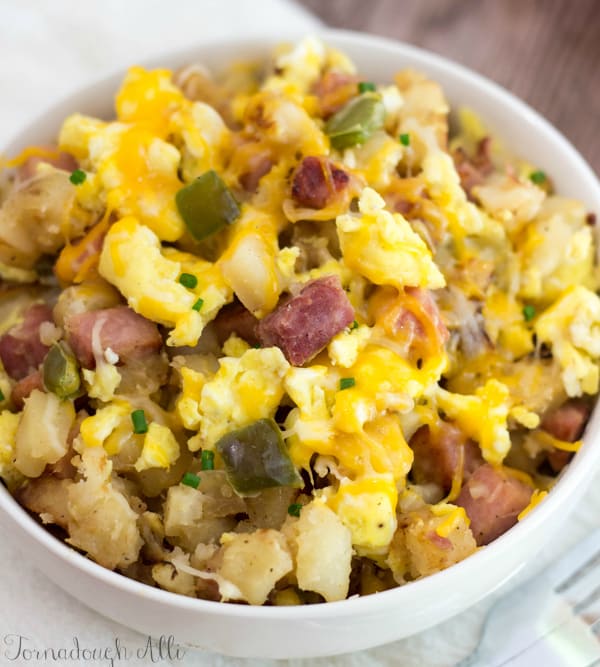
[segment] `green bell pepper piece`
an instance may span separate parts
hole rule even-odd
[[[266,488],[281,486],[302,486],[302,480],[290,458],[279,427],[272,419],[261,419],[247,426],[230,432],[221,437],[214,447],[223,460],[229,481],[239,495],[253,495]]]
[[[366,92],[354,98],[328,120],[325,126],[325,132],[330,138],[332,146],[336,149],[341,150],[364,143],[373,133],[383,127],[385,118],[385,108],[379,94],[371,92]]]
[[[43,362],[43,381],[46,389],[62,399],[73,397],[79,391],[81,383],[79,371],[79,365],[74,355],[68,352],[61,343],[52,345]]]
[[[189,184],[178,191],[175,196],[177,208],[190,234],[197,240],[202,240],[218,232],[227,225],[235,222],[240,214],[240,208],[232,193],[217,173],[213,170],[209,170]]]

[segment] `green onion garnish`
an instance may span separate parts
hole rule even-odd
[[[192,309],[198,312],[199,311],[200,311],[203,305],[204,301],[202,298],[199,298],[194,304],[192,307]]]
[[[366,92],[374,92],[376,91],[376,87],[374,83],[370,82],[359,82],[358,85],[358,91],[361,95],[362,94]]]
[[[526,322],[530,322],[535,316],[536,312],[534,306],[530,305],[525,305],[522,310],[523,316]]]
[[[199,476],[190,472],[186,472],[181,480],[181,484],[197,489],[201,481]]]
[[[0,390],[0,401],[4,401],[5,400],[5,396],[1,389]]]
[[[290,516],[299,517],[302,508],[302,504],[298,503],[292,503],[294,504],[290,504],[287,511]]]
[[[404,134],[400,134],[399,139],[400,143],[405,146],[409,146],[410,144],[410,134],[406,133],[402,133]]]
[[[532,172],[529,177],[531,181],[535,184],[539,185],[545,183],[547,179],[546,174],[542,171],[541,170],[537,170],[537,171]]]
[[[206,450],[203,450],[201,454],[201,470],[214,470],[214,452]]]
[[[134,433],[139,434],[145,434],[148,430],[148,425],[146,419],[145,414],[143,409],[134,410],[131,414],[131,417],[133,425],[133,429]]]
[[[354,330],[358,328],[359,326],[358,322],[355,319],[350,326],[350,330]]]
[[[182,273],[179,279],[180,284],[187,288],[193,289],[198,285],[198,280],[196,276],[192,274],[186,273]]]
[[[346,378],[341,378],[339,384],[340,391],[341,390],[343,390],[351,388],[355,386],[356,382],[354,377],[350,377]]]
[[[80,169],[76,169],[76,170],[72,172],[69,178],[70,182],[75,185],[79,185],[85,182],[87,176],[86,172]]]

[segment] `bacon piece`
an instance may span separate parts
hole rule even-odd
[[[488,464],[478,467],[463,487],[455,503],[464,508],[471,522],[470,526],[476,541],[479,546],[488,544],[517,523],[518,514],[529,504],[533,488],[502,471],[496,469]]]
[[[320,114],[323,118],[327,118],[335,113],[340,109],[353,97],[358,93],[358,87],[359,78],[355,75],[349,73],[329,70],[317,81],[313,87],[312,91],[318,99],[319,103]]]
[[[12,402],[17,409],[20,410],[24,407],[24,400],[29,397],[32,392],[36,389],[41,391],[45,391],[41,370],[37,370],[19,381],[12,389],[11,398]]]
[[[586,402],[579,399],[570,399],[556,409],[544,415],[541,424],[541,428],[557,439],[569,442],[575,442],[582,434],[591,412],[591,408]]]
[[[463,451],[463,482],[467,481],[474,471],[484,463],[479,447],[476,443],[466,437],[456,426],[448,422],[441,422],[438,428],[434,432],[427,426],[420,427],[412,437],[409,444],[414,454],[412,473],[414,479],[418,484],[433,482],[448,492],[459,466],[461,457],[461,447]]]
[[[116,307],[71,315],[65,322],[66,338],[83,367],[92,368],[96,365],[93,342],[95,337],[103,352],[108,348],[118,355],[121,362],[142,358],[158,351],[163,344],[157,325],[138,314],[126,306]]]
[[[14,379],[21,380],[35,371],[43,360],[49,348],[40,341],[40,325],[45,322],[52,322],[52,309],[45,304],[34,304],[25,311],[23,321],[9,329],[7,333],[0,337],[0,358],[8,375]]]
[[[471,159],[461,147],[454,150],[453,155],[454,162],[461,181],[461,185],[471,200],[473,199],[472,194],[472,189],[477,186],[482,184],[487,176],[493,172],[494,166],[491,160],[490,152],[491,146],[491,137],[484,137],[478,144],[475,155]]]
[[[36,175],[37,165],[41,163],[45,163],[66,171],[72,172],[78,168],[78,164],[74,157],[70,154],[65,152],[60,152],[53,146],[40,146],[39,148],[50,153],[55,152],[57,156],[53,157],[33,156],[28,158],[17,170],[17,181],[22,182],[27,181]]]
[[[337,334],[349,325],[354,320],[354,311],[341,285],[338,277],[331,275],[308,282],[297,296],[280,305],[269,315],[259,322],[257,329],[258,337],[263,346],[275,345],[280,348],[290,363],[296,366],[300,366],[316,355]]]
[[[226,341],[233,332],[241,338],[252,345],[258,344],[258,338],[256,332],[256,328],[258,323],[258,319],[238,301],[237,301],[222,308],[213,322],[213,326],[217,335],[220,344]]]
[[[292,198],[298,207],[315,209],[323,209],[342,195],[350,183],[350,175],[325,157],[308,156],[303,159],[296,169],[293,178],[291,192]]]

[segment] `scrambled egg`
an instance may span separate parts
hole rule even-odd
[[[554,304],[537,319],[535,329],[539,341],[550,344],[562,370],[562,378],[565,389],[569,396],[579,396],[584,393],[593,394],[598,393],[599,379],[598,360],[600,356],[600,298],[594,293],[582,286],[567,289]]]
[[[391,214],[385,210],[385,202],[372,188],[366,188],[361,195],[359,202],[360,215],[350,214],[339,216],[336,222],[341,249],[347,266],[367,278],[375,284],[383,285],[408,286],[422,286],[432,288],[439,288],[445,286],[445,280],[432,259],[429,250],[423,241],[412,229],[406,220],[400,214]]]

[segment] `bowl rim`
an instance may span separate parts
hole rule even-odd
[[[591,481],[590,468],[600,463],[600,447],[592,441],[600,438],[600,409],[594,408],[583,438],[583,446],[559,478],[551,493],[521,521],[486,547],[446,569],[407,584],[371,595],[353,597],[338,601],[288,607],[256,606],[218,602],[188,597],[148,585],[101,566],[54,536],[31,516],[1,484],[0,493],[0,510],[8,515],[33,540],[68,564],[111,588],[184,611],[208,613],[217,616],[271,620],[310,621],[332,616],[341,617],[377,611],[399,605],[407,595],[424,597],[441,589],[451,590],[467,571],[486,567],[515,547],[523,536],[543,524]],[[448,74],[483,92],[483,96],[497,99],[514,109],[514,113],[532,122],[556,144],[557,153],[568,153],[600,205],[600,183],[589,165],[569,141],[537,111],[498,84],[463,65],[437,54],[397,40],[348,30],[333,29],[325,27],[314,27],[310,32],[291,29],[242,39],[238,37],[207,39],[196,45],[141,60],[141,65],[148,67],[172,67],[172,63],[191,61],[193,54],[213,46],[264,50],[276,44],[314,35],[336,48],[388,49],[398,56],[407,56]],[[120,68],[62,97],[31,121],[13,137],[11,144],[18,144],[32,128],[38,125],[43,117],[69,102],[119,79],[124,71]],[[504,579],[483,594],[488,596]]]

